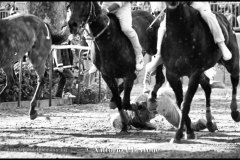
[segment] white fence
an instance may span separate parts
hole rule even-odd
[[[1,11],[0,12],[0,19],[6,18],[7,17],[13,14],[18,13],[28,13],[28,11],[26,10],[19,10],[13,11],[7,10],[3,10]]]
[[[5,11],[0,11],[0,19],[8,17],[10,15],[10,11],[7,11],[3,10]]]

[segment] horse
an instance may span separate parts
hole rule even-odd
[[[177,104],[181,109],[182,115],[180,124],[173,139],[169,142],[175,143],[179,143],[183,136],[184,124],[187,128],[187,138],[191,139],[195,138],[194,132],[191,128],[191,120],[189,115],[191,103],[199,84],[200,84],[205,92],[206,100],[206,110],[207,126],[209,130],[213,126],[212,117],[210,109],[210,103],[211,87],[209,83],[209,79],[204,75],[204,71],[212,67],[217,63],[222,64],[227,70],[230,73],[232,86],[232,98],[230,106],[232,119],[238,123],[240,120],[240,116],[237,104],[237,88],[239,81],[239,50],[235,34],[234,34],[230,24],[224,15],[220,13],[215,13],[224,35],[226,44],[232,54],[232,59],[228,61],[223,60],[221,51],[214,42],[213,37],[207,24],[202,18],[199,12],[185,3],[181,3],[176,1],[177,2],[166,2],[167,6],[166,11],[166,32],[163,39],[162,44],[161,52],[164,66],[166,67],[166,76],[169,83],[175,94]],[[155,103],[157,90],[161,87],[159,87],[162,82],[157,81],[148,101],[150,105]],[[188,88],[183,99],[183,95],[182,84],[180,80],[181,76],[188,76],[189,78]],[[162,70],[157,69],[156,74]]]
[[[37,74],[38,78],[38,83],[33,97],[30,103],[29,115],[31,120],[37,119],[37,111],[34,109],[37,105],[37,101],[41,94],[44,83],[45,65],[47,58],[50,54],[52,44],[61,44],[68,36],[64,33],[53,33],[51,29],[50,25],[46,24],[38,17],[34,15],[28,14],[16,14],[0,20],[0,66],[6,74],[7,80],[6,85],[0,93],[0,100],[6,94],[6,90],[13,85],[16,80],[16,78],[13,67],[14,63],[15,63],[25,56],[26,53],[28,53],[28,57],[34,68]]]
[[[121,30],[119,21],[115,15],[110,13],[106,15],[102,13],[101,6],[97,2],[89,1],[75,1],[70,3],[70,9],[72,13],[69,22],[68,22],[71,34],[77,34],[83,29],[86,24],[89,24],[95,47],[96,57],[94,63],[99,71],[100,71],[105,82],[106,82],[112,93],[112,97],[110,101],[110,106],[117,106],[118,110],[120,114],[123,125],[121,132],[127,131],[127,126],[129,121],[123,109],[133,109],[130,103],[130,96],[134,81],[136,77],[135,69],[135,56],[134,51],[132,45],[130,41]],[[147,53],[147,54],[154,55],[156,52],[157,34],[157,30],[159,26],[159,23],[155,23],[152,27],[154,29],[147,30],[148,27],[154,19],[154,16],[149,13],[149,12],[138,10],[132,12],[133,22],[133,27],[137,33],[140,43],[142,47]],[[119,84],[115,80],[119,78],[123,78],[123,83]],[[120,96],[120,95],[124,90],[123,101]],[[143,54],[146,55],[145,51]]]

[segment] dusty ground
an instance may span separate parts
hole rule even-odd
[[[40,115],[36,120],[31,121],[28,116],[28,107],[18,108],[0,108],[0,158],[74,158],[78,157],[83,158],[172,158],[240,158],[240,123],[236,123],[231,119],[229,106],[231,98],[231,92],[230,87],[226,89],[214,89],[212,96],[212,111],[218,126],[219,132],[211,133],[206,129],[200,132],[195,132],[197,139],[191,140],[182,140],[182,144],[170,144],[169,141],[174,136],[176,129],[169,124],[162,116],[158,116],[151,121],[156,124],[158,129],[154,131],[145,131],[131,130],[129,134],[125,135],[119,134],[119,131],[114,129],[110,123],[110,116],[118,111],[116,110],[110,110],[107,103],[82,105],[60,106],[46,107],[38,109]],[[204,94],[200,89],[194,98],[190,115],[193,121],[205,116],[205,103]],[[136,96],[140,92],[135,88],[131,94]]]

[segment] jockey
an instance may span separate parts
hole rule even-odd
[[[174,93],[168,88],[166,88],[161,90],[161,92],[158,97],[156,103],[149,103],[147,99],[148,99],[147,95],[141,95],[137,97],[132,101],[131,100],[131,105],[136,107],[132,107],[138,109],[137,105],[138,106],[140,105],[144,108],[140,114],[136,114],[134,110],[126,112],[130,120],[130,124],[136,128],[141,129],[151,130],[152,129],[156,129],[156,126],[150,122],[151,120],[152,119],[159,115],[161,115],[172,125],[176,128],[178,128],[180,121],[181,115],[181,111],[178,107],[175,102]],[[207,120],[203,118],[200,118],[200,119],[196,121],[191,123],[191,127],[194,131],[198,131],[203,130],[207,128]],[[110,122],[112,123],[113,127],[117,129],[121,129],[122,125],[121,120],[119,114],[115,114],[110,117]],[[210,112],[206,112],[206,118],[211,120],[213,123],[213,129],[217,131],[217,126],[213,116],[212,116]]]
[[[205,21],[208,25],[213,36],[215,43],[217,44],[221,51],[223,55],[223,59],[225,60],[229,60],[232,58],[232,54],[231,53],[227,47],[224,41],[225,41],[222,31],[218,22],[216,18],[216,15],[211,12],[210,2],[197,2],[193,1],[191,2],[186,2],[192,7],[200,12],[201,16]],[[160,50],[161,52],[161,45],[163,37],[166,31],[166,14],[164,14],[164,18],[160,25],[158,32],[157,52],[152,61],[146,65],[146,71],[145,76],[144,83],[150,81],[151,73],[153,73],[159,65],[163,63],[162,60]],[[147,90],[147,89],[146,85],[144,91]],[[208,72],[208,70],[204,72]]]
[[[120,2],[110,2],[104,1],[102,4],[102,9],[103,13],[112,13],[116,15],[116,16],[119,20],[121,27],[122,30],[132,43],[136,57],[136,70],[138,71],[142,70],[144,66],[144,62],[142,52],[142,48],[139,42],[138,36],[134,29],[132,27],[132,19],[131,6],[131,2],[124,1]]]

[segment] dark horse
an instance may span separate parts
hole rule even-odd
[[[29,113],[32,120],[37,117],[37,111],[34,109],[37,105],[37,101],[41,95],[44,82],[45,66],[46,60],[50,53],[52,44],[60,44],[64,41],[63,36],[56,34],[52,34],[49,26],[44,23],[41,19],[36,16],[29,14],[17,14],[0,20],[0,66],[6,74],[7,78],[7,82],[5,88],[1,91],[0,95],[0,99],[5,96],[5,92],[7,88],[12,86],[16,79],[16,77],[13,69],[13,65],[22,58],[27,53],[30,60],[37,74],[38,78],[38,82],[36,90],[30,104],[30,108]]]
[[[195,93],[199,85],[199,83],[205,92],[207,111],[206,109],[207,125],[208,129],[213,127],[212,126],[210,107],[210,103],[211,87],[209,83],[209,79],[202,73],[217,63],[223,64],[231,75],[232,89],[232,99],[230,107],[232,112],[231,115],[236,122],[240,121],[239,111],[237,111],[237,102],[236,98],[237,94],[237,88],[239,81],[239,51],[236,37],[232,30],[231,26],[225,16],[219,13],[215,13],[225,37],[225,43],[230,50],[233,56],[231,60],[227,61],[223,60],[221,51],[214,42],[213,37],[207,24],[201,17],[200,13],[198,11],[184,3],[174,2],[167,2],[166,17],[166,27],[167,29],[163,39],[161,52],[164,65],[166,66],[166,77],[175,94],[178,106],[182,108],[182,115],[179,127],[176,133],[174,140],[175,142],[179,142],[183,136],[184,125],[186,125],[188,138],[194,138],[194,133],[190,126],[191,126],[191,120],[189,116],[190,106]],[[188,88],[184,98],[183,95],[182,84],[180,80],[181,76],[189,76],[189,81]],[[155,86],[151,96],[150,102],[153,102],[156,97],[157,90],[162,82],[157,82],[157,87]],[[162,71],[158,69],[156,74]]]
[[[71,17],[69,21],[70,33],[77,34],[83,28],[86,23],[88,23],[91,31],[95,46],[96,55],[96,59],[94,63],[102,74],[103,78],[112,92],[112,96],[111,100],[110,105],[117,105],[123,124],[122,131],[126,131],[129,121],[124,112],[123,109],[132,109],[130,102],[130,94],[136,77],[135,70],[135,56],[134,51],[132,45],[130,41],[121,30],[119,21],[115,15],[111,14],[106,15],[102,13],[100,5],[96,2],[86,1],[75,1],[70,3],[70,9],[72,13]],[[152,30],[147,30],[148,27],[155,18],[149,12],[143,11],[132,11],[133,21],[133,26],[137,33],[142,47],[148,54],[152,55],[156,53],[157,31],[160,23],[155,23]],[[124,82],[122,84],[118,85],[115,78],[123,78]],[[123,89],[124,91],[123,102],[120,96]]]

